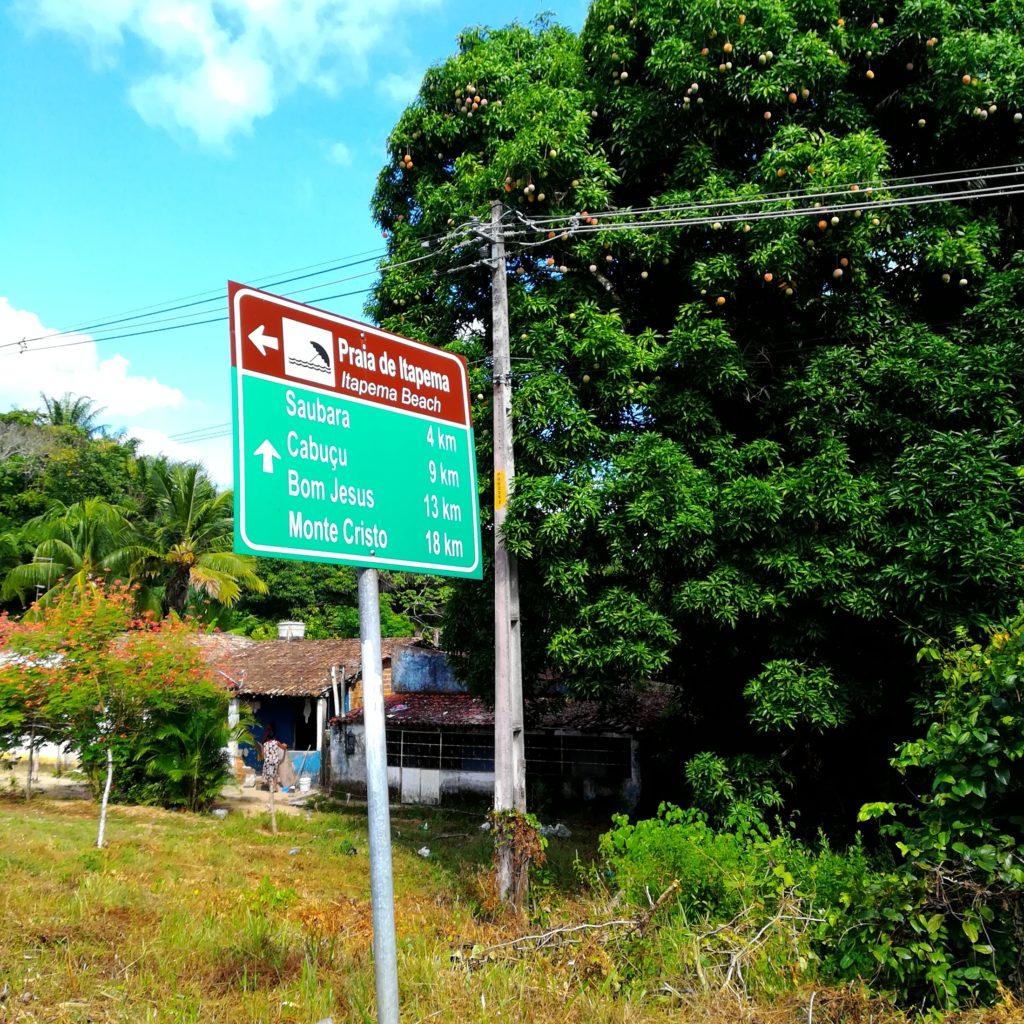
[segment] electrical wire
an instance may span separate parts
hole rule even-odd
[[[196,301],[168,300],[176,305],[157,304],[128,311],[114,319],[109,319],[43,335],[22,339],[26,343],[58,337],[88,332],[92,335],[105,333],[101,329],[138,320],[149,319],[160,314],[187,308],[225,301],[228,294],[223,288],[209,292],[202,292],[182,298]],[[278,280],[258,279],[253,285],[271,287],[371,261],[385,254],[385,250],[377,249],[354,255],[351,262],[339,264],[337,259],[309,266],[326,268]],[[168,317],[162,320],[152,320],[153,324],[181,318]],[[297,270],[308,270],[307,266]],[[358,260],[355,256],[366,257]],[[343,260],[351,258],[342,256]]]
[[[147,320],[145,324],[137,325],[142,327],[184,320],[197,315],[198,311],[173,316]],[[111,338],[106,331],[102,330],[90,333],[90,339],[94,341],[106,341],[124,337],[127,335],[116,335]],[[271,282],[265,287],[274,287],[294,281],[302,280],[315,275],[305,274],[279,281]],[[38,340],[45,340],[56,337],[64,336],[69,333],[81,333],[79,332],[56,332],[56,333],[23,340],[25,344]],[[330,268],[332,270],[353,266],[378,260],[378,255],[351,263],[338,265]],[[185,305],[208,304],[215,301],[221,304],[227,300],[227,293],[223,292],[214,299],[203,300],[202,303],[190,303]],[[369,276],[377,273],[377,269],[337,280],[339,281],[352,280],[361,276]],[[319,287],[324,287],[337,282],[333,281],[319,283],[304,290],[312,290]],[[22,342],[0,344],[0,349],[22,344]],[[159,312],[169,312],[176,308],[185,308],[185,306],[168,308]],[[299,294],[299,291],[282,293],[286,295]],[[207,323],[212,321],[197,321],[196,324]],[[329,271],[319,271],[316,273],[324,273]],[[187,324],[181,326],[193,326],[193,324]],[[138,317],[125,318],[131,320]]]
[[[135,308],[91,322],[87,322],[68,329],[23,339],[17,342],[0,344],[1,348],[87,332],[97,340],[102,340],[103,328],[115,330],[117,326],[137,320],[146,320],[147,324],[167,322],[196,314],[185,314],[180,317],[153,318],[165,313],[226,301],[226,291],[223,288],[193,293],[163,302]],[[270,288],[292,283],[372,261],[386,256],[387,250],[379,247],[369,250],[252,279],[253,287]],[[419,244],[424,247],[452,238],[453,232],[434,233],[419,240]],[[322,284],[338,283],[336,279]]]
[[[180,439],[173,437],[168,438],[181,444],[192,444],[219,439],[230,436],[232,432],[231,428],[222,430],[212,431],[204,435]]]
[[[231,427],[231,421],[226,421],[216,424],[214,424],[175,434],[169,436],[170,440],[185,441],[194,435],[205,433],[212,430],[219,430],[226,429]]]
[[[926,198],[901,196],[867,199],[874,191],[888,191],[880,188],[855,192],[829,193],[830,203],[824,205],[819,202],[812,206],[796,206],[775,211],[777,217],[817,212],[824,214],[834,210],[863,208],[907,204],[907,199]],[[723,219],[740,220],[756,218],[763,219],[771,215],[771,211],[757,211],[751,214],[744,212],[734,213],[722,212],[739,205],[754,206],[771,204],[776,201],[770,196],[733,203],[703,203],[674,208],[666,207],[664,213],[689,213],[704,214],[704,219],[711,221]],[[947,192],[926,194],[929,201],[959,199],[982,198],[1004,194],[1017,195],[1017,188],[1022,182],[1015,183]],[[609,224],[593,224],[573,218],[560,227],[553,224],[544,225],[552,233],[594,233],[621,225],[621,221],[613,221]],[[623,209],[614,215],[621,218],[633,216],[632,211]],[[661,225],[665,220],[639,220],[635,223]],[[672,222],[695,223],[695,218],[671,218]],[[528,225],[534,231],[540,230],[534,221]],[[813,193],[807,199],[817,198]],[[794,202],[790,197],[785,202]],[[515,232],[519,236],[525,232]]]
[[[597,225],[580,225],[563,229],[557,235],[576,237],[620,231],[639,231],[732,223],[743,223],[790,218],[835,215],[840,212],[862,212],[990,198],[1000,198],[1024,194],[1024,181],[1016,187],[994,186],[990,189],[977,189],[923,196],[902,196],[888,199],[852,201],[827,207],[816,206],[784,210],[764,210],[733,213],[713,213],[700,216],[668,218],[645,221],[614,222]],[[522,249],[541,248],[559,240],[558,236],[530,242],[506,237],[506,244]]]
[[[228,315],[157,327],[143,327],[120,334],[109,335],[96,339],[89,337],[48,345],[35,345],[28,347],[30,341],[36,339],[28,339],[0,344],[0,350],[16,348],[16,352],[7,354],[20,355],[42,352],[94,343],[98,340],[105,342],[128,339],[228,321]],[[429,253],[373,270],[347,276],[282,294],[289,297],[320,288],[369,276],[389,273],[400,268],[435,258],[440,255],[440,249]],[[332,295],[311,297],[310,301],[324,302],[366,293],[366,289],[358,289]],[[51,337],[59,337],[65,334],[59,333]],[[42,336],[39,340],[47,340],[48,336]]]
[[[851,192],[896,191],[918,187],[935,187],[948,184],[961,184],[965,181],[1021,177],[1024,173],[1024,165],[1008,164],[950,172],[936,172],[922,175],[901,177],[874,182],[852,182],[823,191],[813,192],[798,190],[771,193],[739,199],[718,201],[707,199],[681,204],[665,204],[586,213],[588,218],[598,219],[649,214],[680,212],[690,209],[724,209],[768,203],[781,203],[795,201],[845,199]],[[553,216],[545,218],[528,217],[520,211],[516,211],[522,221],[531,225],[547,227],[557,223],[574,222],[583,214]]]
[[[916,196],[886,196],[872,200],[860,196],[903,189],[955,185],[970,181],[1021,178],[1024,170],[1020,165],[999,165],[953,172],[937,172],[864,184],[863,193],[856,182],[837,190],[810,193],[793,191],[719,202],[698,202],[588,213],[588,220],[598,219],[599,224],[580,223],[579,215],[535,219],[511,210],[531,231],[555,230],[551,225],[560,224],[559,234],[577,237],[614,231],[641,231],[830,214],[839,211],[865,211],[1024,194],[1024,181],[1015,186],[994,185]],[[81,328],[0,344],[0,349],[18,348],[20,353],[45,351],[101,341],[121,340],[226,321],[226,316],[176,323],[195,314],[153,319],[153,312],[95,324],[96,329],[138,319],[147,320],[136,329],[117,334],[110,334],[51,345],[27,347],[31,342],[66,336],[89,328]],[[291,297],[332,285],[384,273],[437,257],[441,249],[381,268],[320,282],[284,293]],[[326,273],[341,267],[334,261],[310,265],[312,271],[271,282],[274,287]],[[460,246],[459,235],[482,225],[470,223],[420,241],[425,246],[438,239]],[[224,299],[226,294],[218,291],[214,297],[170,307],[141,307],[160,314]],[[508,244],[523,249],[543,247],[558,239],[548,238],[530,242],[519,240],[516,232],[506,233]],[[324,302],[363,293],[362,289],[351,292],[313,297],[310,301]],[[813,201],[819,205],[800,205],[787,209],[749,209],[754,206],[784,203],[804,204]],[[452,273],[470,269],[487,262],[485,258],[446,272]],[[372,256],[342,266],[351,266],[377,258]],[[670,217],[662,215],[688,213],[694,215]],[[636,220],[647,213],[652,219]],[[171,322],[171,326],[150,326]],[[741,212],[724,212],[741,208]]]
[[[613,230],[639,230],[721,222],[735,222],[801,216],[824,216],[832,210],[818,206],[786,210],[760,211],[681,218],[666,220],[607,224],[590,232],[582,225],[570,234],[582,234]],[[1024,194],[1024,181],[1018,187],[1007,189],[1003,186],[992,186],[935,195],[884,197],[877,200],[846,201],[857,192],[829,193],[845,201],[836,207],[843,210],[871,210],[954,201],[961,199]],[[170,438],[186,444],[218,439],[231,434],[230,424],[217,424]],[[450,269],[449,273],[464,271],[486,263],[486,258],[461,267]],[[548,245],[553,239],[544,239],[533,243],[519,243],[523,248]],[[358,290],[340,295],[319,297],[313,301],[324,301],[361,293]],[[430,253],[390,268],[420,262],[438,254]],[[299,291],[308,291],[332,282],[323,282]],[[821,193],[802,196],[806,200],[820,198]],[[745,200],[725,205],[730,206],[747,205]],[[1013,175],[999,175],[999,177],[1019,177],[1022,172],[1018,171]],[[956,180],[947,176],[942,182],[949,184]],[[339,280],[348,280],[367,274],[360,274]],[[887,190],[886,186],[878,186],[879,190]],[[680,206],[672,210],[687,209]]]

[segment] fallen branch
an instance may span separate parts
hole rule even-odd
[[[658,898],[645,913],[637,919],[636,930],[642,934],[653,918],[662,907],[672,896],[676,894],[680,887],[680,883],[678,879],[674,879],[668,887]]]
[[[502,949],[510,949],[516,953],[538,950],[553,945],[561,945],[564,941],[573,942],[571,937],[584,932],[605,931],[621,928],[628,929],[627,935],[633,932],[642,933],[650,924],[655,915],[680,888],[679,880],[674,880],[669,886],[648,909],[636,917],[616,919],[600,922],[593,922],[555,928],[541,933],[521,936],[479,949],[475,948],[467,959],[474,960],[486,959],[490,955]]]
[[[815,923],[821,923],[822,919],[807,915],[790,914],[780,911],[762,926],[751,939],[738,948],[727,952],[729,956],[729,963],[722,989],[734,988],[734,981],[738,984],[739,994],[746,995],[746,984],[743,973],[744,961],[749,961],[755,952],[768,941],[767,936],[771,931],[784,923],[793,922],[806,926]]]
[[[637,921],[633,918],[595,923],[586,923],[552,929],[546,932],[534,935],[521,936],[514,939],[492,945],[474,954],[481,957],[503,948],[521,948],[526,944],[532,943],[534,948],[541,948],[551,943],[553,939],[589,930],[599,930],[626,926],[637,928]]]

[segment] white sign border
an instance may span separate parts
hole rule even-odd
[[[343,555],[306,549],[262,544],[251,541],[246,532],[245,513],[245,462],[243,380],[247,375],[332,398],[385,409],[395,413],[466,431],[470,476],[478,488],[469,401],[469,386],[464,361],[454,354],[350,319],[242,285],[233,295],[233,308],[237,413],[234,425],[234,455],[237,471],[237,490],[238,528],[241,539],[251,551],[280,555],[294,555],[303,560],[374,567],[397,567],[397,571],[422,571],[448,576],[471,577],[481,562],[481,520],[478,494],[474,495],[474,561],[470,567],[456,569],[447,563],[417,562],[371,556]],[[465,424],[457,424],[412,410],[405,410],[301,382],[244,369],[243,356],[244,337],[241,320],[241,298],[252,296],[298,313],[315,315],[348,328],[365,332],[447,358],[456,364],[463,388]]]

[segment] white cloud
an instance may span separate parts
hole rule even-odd
[[[250,131],[254,121],[271,113],[284,94],[307,86],[332,94],[343,84],[364,79],[373,52],[392,47],[397,19],[438,3],[433,0],[244,0],[17,0],[24,22],[32,27],[62,32],[84,41],[96,55],[111,61],[130,40],[138,41],[153,58],[153,68],[129,87],[130,100],[146,122],[170,130],[186,129],[207,145],[222,145],[235,133]],[[391,73],[381,83],[384,93],[403,102],[414,94],[420,82]]]
[[[236,130],[249,127],[256,117],[265,116],[273,111],[273,88],[269,69],[263,63],[236,49],[233,53],[212,57],[192,69],[151,76],[129,90],[131,101],[144,120],[153,127],[174,127],[193,131],[202,144],[217,146]]]
[[[417,95],[422,81],[422,76],[418,74],[412,74],[402,75],[392,72],[382,78],[378,84],[378,89],[389,99],[399,105],[406,105]]]
[[[41,407],[40,392],[59,397],[66,392],[88,397],[106,411],[100,418],[100,422],[109,423],[153,410],[180,407],[185,401],[184,393],[153,378],[131,374],[129,360],[120,354],[101,360],[95,343],[86,335],[64,335],[46,340],[45,336],[57,333],[43,325],[36,313],[14,309],[6,298],[0,296],[0,339],[42,339],[28,342],[24,353],[16,347],[0,349],[0,409],[17,408],[35,409]],[[54,349],[46,347],[54,345],[66,346]]]
[[[56,331],[46,327],[35,313],[14,309],[6,298],[0,296],[0,339],[32,339],[23,353],[16,347],[0,349],[0,409],[42,409],[41,392],[57,398],[68,392],[89,398],[103,411],[98,421],[116,429],[163,410],[175,410],[174,418],[182,418],[181,410],[189,404],[181,391],[156,379],[131,373],[129,359],[119,354],[100,360],[96,344],[88,335],[70,334],[46,339]],[[230,435],[193,443],[182,443],[160,430],[144,425],[127,425],[126,435],[139,439],[139,454],[164,455],[173,460],[202,463],[218,487],[232,487],[232,451]],[[47,350],[50,345],[67,346]]]
[[[232,437],[228,436],[187,444],[174,440],[164,432],[146,427],[130,426],[127,430],[128,435],[139,440],[139,454],[156,456],[163,455],[174,461],[200,463],[217,486],[224,490],[233,486],[233,468]]]
[[[328,154],[330,161],[341,166],[346,167],[352,165],[353,157],[351,151],[348,146],[341,142],[337,142],[329,147]]]

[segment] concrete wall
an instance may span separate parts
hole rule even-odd
[[[460,794],[469,794],[490,797],[494,790],[494,772],[388,766],[388,780],[390,791],[404,803],[436,804],[444,798]],[[360,724],[330,728],[323,786],[338,792],[364,793],[366,788],[365,739],[364,726]],[[630,740],[631,766],[630,777],[603,778],[590,777],[576,764],[554,784],[563,799],[588,801],[611,798],[624,801],[627,806],[635,806],[640,790],[638,742],[635,738]],[[345,753],[345,732],[351,736],[353,751],[351,755]]]
[[[351,725],[349,726],[333,726],[327,731],[329,739],[328,755],[326,759],[327,773],[324,783],[329,789],[354,792],[366,792],[365,734],[363,725]],[[354,742],[354,752],[350,755],[346,753],[346,734],[350,735]]]
[[[450,771],[446,770],[440,772],[440,796],[452,796],[462,794],[470,794],[490,797],[494,790],[494,771],[473,772],[465,771]]]
[[[404,803],[438,804],[443,796],[469,793],[490,796],[493,792],[494,772],[475,772],[405,768],[388,765],[388,788]],[[329,731],[329,757],[325,758],[326,775],[323,781],[325,786],[337,792],[365,793],[366,787],[365,740],[364,726],[360,724],[343,727],[332,727]],[[350,734],[354,753],[346,754],[345,731]]]

